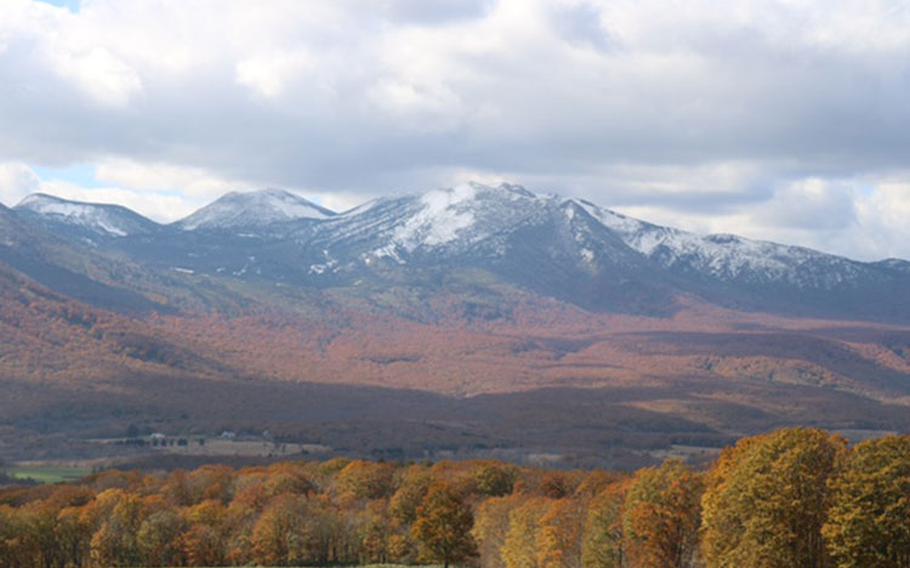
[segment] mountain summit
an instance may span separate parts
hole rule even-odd
[[[304,219],[322,220],[335,216],[336,213],[288,191],[270,188],[249,192],[231,192],[174,224],[179,228],[187,231],[204,230],[229,230],[247,228],[260,228],[271,224]]]
[[[115,237],[123,237],[148,233],[158,227],[154,222],[123,206],[112,204],[103,204],[74,201],[40,193],[36,193],[26,197],[13,208],[22,215],[37,220],[53,229],[81,232],[92,236]]]

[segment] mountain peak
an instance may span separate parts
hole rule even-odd
[[[251,228],[260,227],[274,223],[305,219],[316,219],[320,220],[336,216],[336,213],[289,191],[275,188],[267,188],[256,191],[228,193],[175,224],[185,230],[223,230],[247,227]]]
[[[75,228],[106,236],[121,237],[150,231],[155,226],[153,222],[125,207],[119,205],[74,201],[43,193],[34,193],[26,197],[13,208],[17,213],[36,217],[47,223]]]

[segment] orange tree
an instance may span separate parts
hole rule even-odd
[[[473,524],[473,515],[461,495],[445,482],[437,482],[431,486],[417,512],[417,519],[412,528],[413,536],[422,546],[424,554],[428,560],[442,562],[445,568],[451,563],[464,561],[476,555],[476,546],[471,535]]]
[[[669,460],[659,468],[640,469],[632,481],[624,506],[623,519],[623,530],[631,566],[679,568],[692,566],[697,548],[702,479],[679,460]]]

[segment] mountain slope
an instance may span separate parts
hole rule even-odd
[[[70,230],[94,237],[122,237],[147,234],[157,230],[158,224],[122,206],[71,201],[48,195],[37,193],[28,196],[13,208],[21,215],[31,218],[43,224],[52,230],[63,232]]]
[[[427,447],[476,454],[483,451],[610,456],[619,448],[642,460],[641,448],[668,450],[671,444],[707,443],[786,424],[811,424],[837,428],[910,431],[910,263],[897,260],[863,263],[804,249],[725,236],[700,236],[632,219],[583,201],[533,193],[516,186],[467,185],[415,195],[382,198],[345,213],[322,218],[273,216],[275,204],[266,193],[264,213],[238,221],[229,212],[210,228],[163,227],[111,237],[21,210],[0,209],[0,377],[6,397],[0,397],[0,458],[9,447],[25,455],[51,431],[69,453],[75,427],[85,431],[83,445],[98,437],[121,436],[130,424],[169,433],[272,432],[337,446],[342,453],[394,450],[379,432],[407,432],[411,459]],[[433,405],[416,419],[396,402],[407,399]],[[370,421],[352,422],[366,407],[372,412]]]
[[[305,298],[314,290],[333,290],[334,294],[431,319],[440,317],[421,299],[444,291],[484,298],[486,303],[503,303],[503,293],[516,288],[594,311],[669,316],[694,301],[741,310],[819,317],[910,322],[910,262],[894,260],[866,264],[804,248],[746,239],[732,235],[698,235],[633,219],[582,200],[535,194],[519,186],[470,184],[415,195],[381,198],[339,215],[281,189],[227,195],[170,227],[160,227],[123,209],[85,204],[59,203],[43,196],[28,200],[15,211],[20,220],[46,232],[68,237],[81,230],[96,254],[112,265],[127,263],[166,278],[179,277],[195,296],[206,296],[206,305],[219,305],[217,288],[278,309],[310,307],[286,303],[288,294]],[[389,305],[390,293],[400,298]]]

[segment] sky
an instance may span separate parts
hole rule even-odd
[[[74,199],[121,203],[159,221],[174,221],[228,191],[282,186],[339,211],[380,195],[424,191],[468,181],[519,183],[534,191],[581,197],[637,217],[703,233],[725,232],[807,246],[864,260],[910,255],[910,3],[866,0],[394,0],[268,1],[240,0],[0,0],[0,202],[10,206],[36,190]]]

